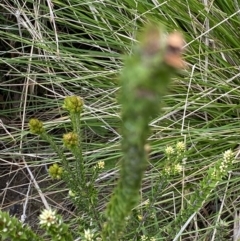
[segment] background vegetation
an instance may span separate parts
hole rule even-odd
[[[181,240],[238,240],[236,232],[239,220],[239,166],[238,162],[239,142],[239,104],[240,28],[240,6],[238,1],[225,1],[171,0],[111,1],[105,0],[80,2],[76,0],[62,1],[54,0],[40,1],[12,1],[2,0],[0,4],[0,157],[1,167],[0,172],[1,208],[20,218],[24,213],[28,222],[37,232],[38,215],[47,203],[58,210],[76,233],[90,228],[93,221],[86,214],[74,206],[68,196],[69,190],[62,181],[51,180],[47,172],[48,166],[59,161],[58,157],[49,144],[36,136],[30,134],[27,124],[30,118],[38,118],[43,121],[48,133],[52,134],[56,143],[61,147],[62,134],[71,130],[69,117],[61,107],[66,96],[79,94],[84,100],[85,105],[81,123],[83,136],[82,142],[83,156],[90,168],[100,161],[104,161],[105,165],[95,183],[99,193],[97,212],[103,211],[118,177],[117,171],[122,155],[120,149],[120,113],[121,107],[117,101],[117,94],[119,90],[118,76],[122,67],[124,55],[130,55],[136,40],[136,35],[148,21],[161,22],[168,31],[180,30],[186,39],[184,59],[189,67],[175,79],[163,101],[163,112],[150,122],[153,132],[149,139],[151,154],[141,193],[141,202],[131,218],[124,240],[141,240],[144,236],[157,239],[164,226],[183,209],[183,203],[198,188],[208,169],[215,164],[226,150],[232,149],[237,157],[233,169],[225,179],[219,183],[181,235]],[[175,146],[178,141],[185,141],[186,147],[184,172],[179,175],[173,175],[165,184],[160,178],[163,167],[164,151],[167,146]],[[75,162],[70,152],[66,153],[69,162]]]

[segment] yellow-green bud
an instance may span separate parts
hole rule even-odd
[[[78,136],[77,134],[73,132],[69,132],[69,133],[63,135],[63,141],[64,145],[68,148],[72,148],[78,145]]]
[[[61,179],[63,172],[63,168],[59,166],[59,165],[55,163],[54,165],[53,163],[53,165],[49,167],[48,171],[50,176],[51,176],[52,179],[57,179],[57,180]]]
[[[70,189],[68,195],[71,197],[75,197],[76,195],[76,193],[71,190]]]
[[[45,130],[44,131],[43,123],[37,119],[36,118],[32,118],[31,120],[30,118],[29,125],[28,123],[31,133],[36,134],[42,134]]]
[[[64,101],[63,108],[67,110],[72,113],[81,113],[82,111],[84,102],[83,101],[81,97],[77,96],[68,96],[70,97],[66,97]]]

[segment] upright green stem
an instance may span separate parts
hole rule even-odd
[[[107,221],[104,226],[102,236],[104,241],[106,240],[113,241],[118,240],[126,224],[126,218],[137,204],[143,176],[147,163],[147,155],[144,148],[150,130],[149,125],[149,120],[158,114],[160,109],[160,102],[170,82],[171,74],[175,68],[183,66],[180,54],[181,54],[182,40],[179,34],[174,33],[167,38],[166,37],[159,26],[155,27],[147,27],[142,37],[141,43],[136,49],[134,54],[126,60],[124,69],[121,76],[122,88],[120,97],[120,101],[122,105],[122,141],[123,159],[121,167],[120,178],[117,186],[107,207],[106,214]],[[174,34],[177,41],[171,41]]]

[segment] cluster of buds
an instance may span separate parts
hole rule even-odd
[[[186,149],[184,142],[180,141],[181,142],[176,142],[178,143],[174,146],[176,147],[168,146],[166,147],[165,152],[166,156],[169,157],[176,153],[177,154],[179,155],[184,153]]]
[[[30,130],[31,133],[40,135],[40,134],[44,133],[45,129],[44,130],[43,124],[42,122],[35,118],[31,118],[33,119],[30,119],[29,124],[28,123]]]
[[[82,99],[80,98],[82,97],[76,96],[68,96],[70,97],[66,97],[64,101],[63,108],[67,110],[71,113],[81,113],[83,108],[84,103]]]
[[[234,154],[232,150],[228,150],[224,152],[223,157],[222,159],[218,161],[217,165],[211,171],[211,177],[216,180],[222,178],[222,176],[226,175],[229,170],[230,172],[230,170],[235,159]]]
[[[177,142],[176,146],[176,150],[178,154],[181,154],[185,152],[186,148],[185,143],[181,141],[179,142]]]
[[[105,165],[105,162],[104,161],[101,161],[97,162],[97,164],[93,167],[96,169],[104,169]]]
[[[182,165],[178,163],[176,164],[170,164],[165,166],[163,170],[163,174],[168,176],[175,175],[176,175],[182,172],[183,170],[183,165]]]
[[[163,171],[167,176],[171,175],[175,175],[182,172],[183,168],[183,161],[181,164],[180,161],[182,161],[182,157],[186,150],[186,146],[185,146],[184,142],[180,141],[182,142],[176,142],[178,143],[174,146],[176,147],[168,146],[165,148],[165,152],[167,159],[167,161]]]
[[[165,153],[168,158],[170,158],[170,155],[171,157],[174,153],[174,148],[171,146],[167,146],[165,149]]]
[[[141,237],[141,241],[155,241],[157,240],[153,237],[150,237],[150,238],[145,235],[142,235]]]
[[[48,170],[49,174],[50,175],[52,179],[57,179],[57,180],[61,179],[63,172],[63,168],[61,167],[56,163],[52,165],[51,165]]]
[[[85,241],[93,241],[94,236],[94,232],[93,232],[89,229],[85,230],[84,231],[84,237]]]
[[[225,152],[223,155],[223,159],[219,167],[219,169],[222,173],[227,172],[229,168],[227,167],[231,166],[232,163],[234,159],[234,155],[232,151],[230,150],[226,151]]]
[[[0,234],[2,239],[0,240],[10,239],[14,241],[23,240],[30,240],[43,241],[43,239],[42,239],[35,234],[30,228],[29,226],[22,223],[16,218],[15,217],[11,217],[10,218],[9,213],[0,211]]]
[[[76,147],[78,145],[79,139],[77,134],[73,132],[70,132],[63,135],[63,142],[66,147],[70,149]]]
[[[226,175],[231,169],[233,163],[235,159],[234,154],[232,150],[228,150],[223,154],[223,158],[217,161],[214,166],[209,168],[206,175],[204,177],[200,182],[199,186],[196,190],[194,194],[190,197],[190,202],[189,211],[190,209],[192,213],[193,212],[192,208],[195,210],[199,209],[202,205],[203,202],[207,199],[211,192],[215,189],[218,184]]]

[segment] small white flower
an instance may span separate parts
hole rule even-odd
[[[148,238],[144,235],[141,236],[141,241],[146,241],[147,239]]]
[[[87,229],[88,230],[84,230],[84,236],[87,241],[92,241],[94,236],[94,234],[91,230]]]
[[[232,160],[234,156],[234,152],[233,154],[232,150],[228,150],[224,152],[223,157],[224,161],[228,162]]]
[[[184,152],[186,148],[185,149],[185,145],[184,142],[180,141],[182,142],[178,142],[176,145],[176,148],[178,152]]]
[[[171,168],[168,166],[167,165],[164,169],[165,173],[168,175],[170,175],[171,171]]]
[[[173,147],[169,146],[167,146],[165,150],[166,155],[170,156],[170,155],[174,154],[174,150]]]
[[[98,167],[96,168],[103,169],[105,165],[105,162],[103,161],[99,161],[96,166]]]
[[[217,171],[214,167],[214,169],[211,175],[212,175],[212,178],[216,178],[217,176]]]
[[[46,210],[43,210],[39,217],[40,221],[40,225],[45,225],[50,226],[55,224],[57,220],[56,213],[56,211],[54,210],[48,209],[44,209]]]
[[[182,165],[178,164],[177,163],[174,167],[174,171],[178,173],[182,172],[183,168]]]
[[[227,167],[228,166],[224,164],[224,163],[223,161],[219,167],[220,171],[223,172],[224,172]]]
[[[156,241],[156,240],[153,236],[152,238],[151,236],[150,241]]]
[[[155,213],[153,211],[150,216],[151,219],[154,219],[155,217]]]

